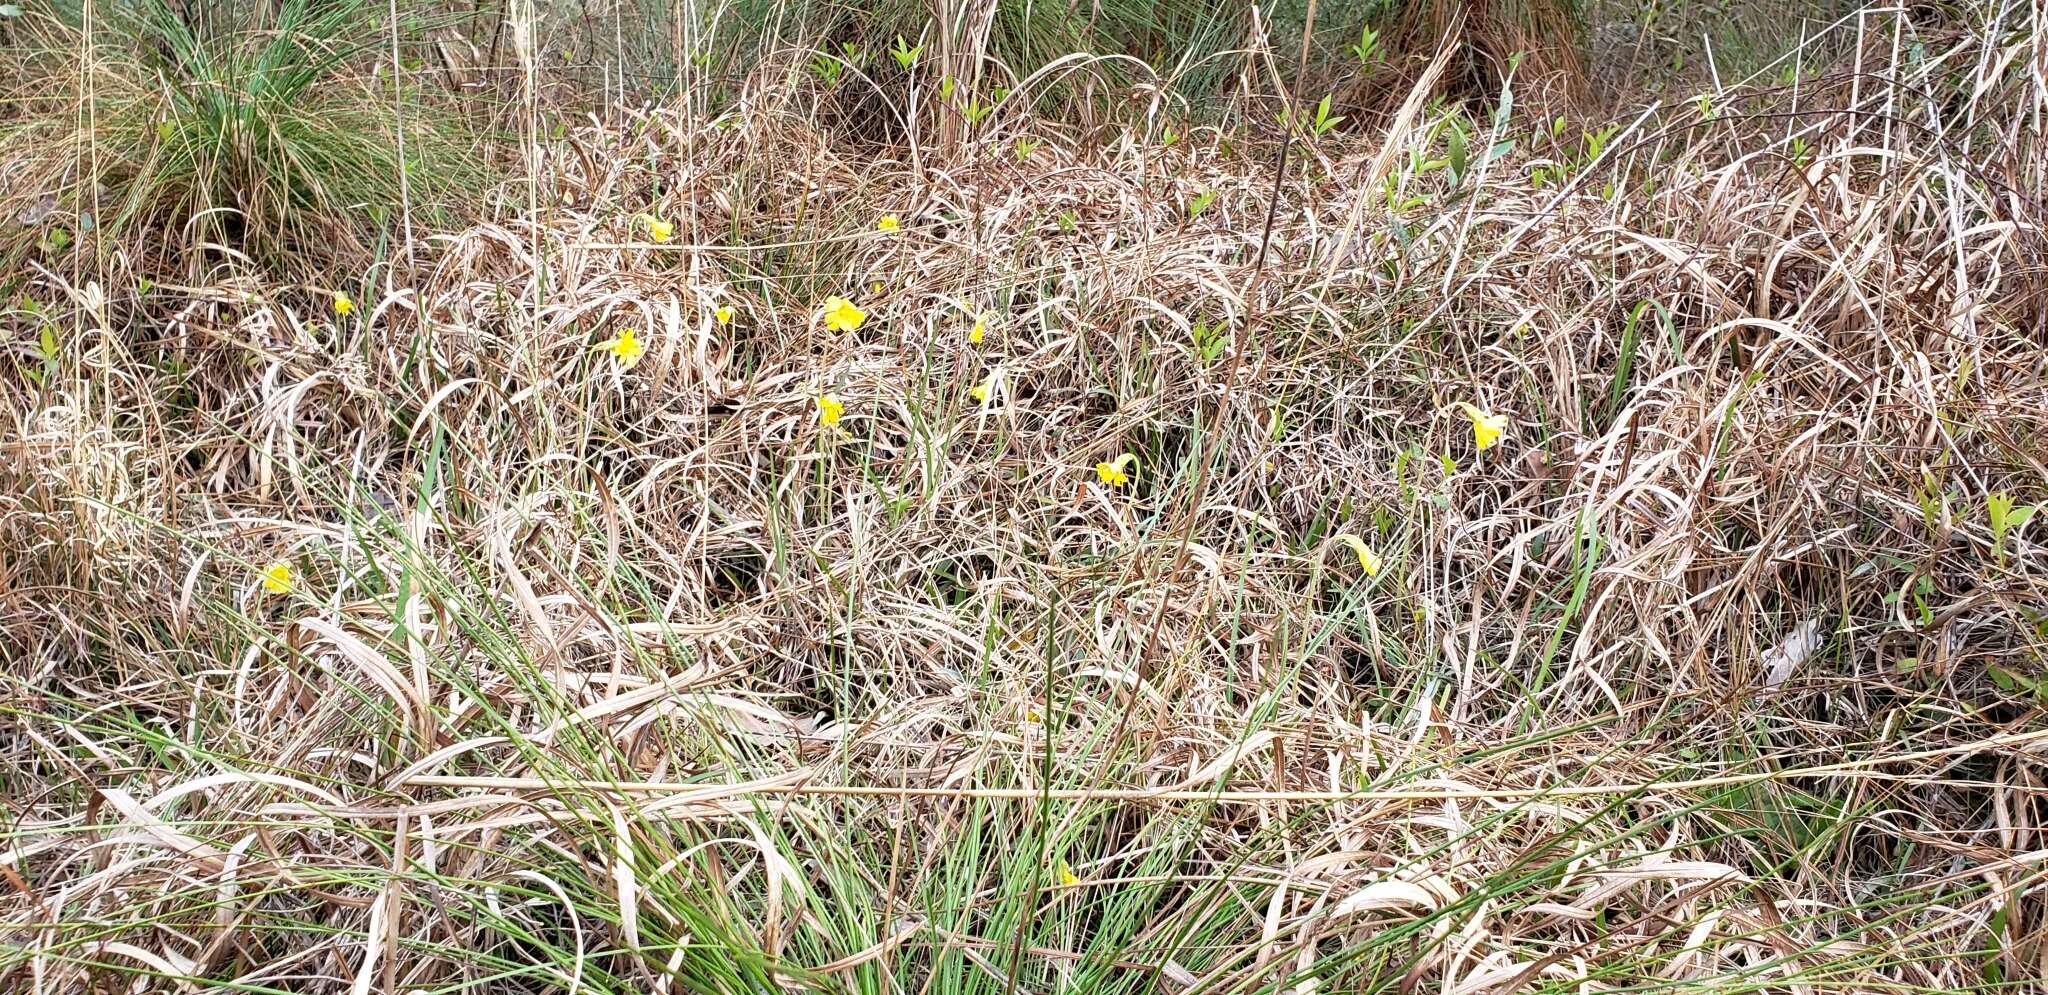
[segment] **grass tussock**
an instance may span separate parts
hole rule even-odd
[[[723,117],[660,105],[552,133],[526,115],[525,173],[482,215],[346,282],[236,276],[145,284],[42,260],[21,275],[0,382],[0,798],[0,988],[15,990],[1172,993],[2025,990],[2043,974],[2041,788],[2048,569],[2033,508],[2048,490],[2040,203],[2048,159],[2026,128],[2048,106],[2038,22],[2004,7],[1970,20],[1857,19],[1835,67],[1578,126],[1516,111],[1513,84],[1490,103],[1413,100],[1382,129],[1198,127],[1167,141],[1006,111],[927,143],[902,92],[902,143],[851,141],[800,53],[758,70]]]
[[[478,186],[476,165],[443,115],[422,114],[387,65],[361,70],[388,40],[382,5],[362,0],[299,0],[198,10],[163,0],[121,0],[111,3],[61,3],[13,18],[6,53],[22,70],[4,85],[13,120],[0,116],[0,152],[10,167],[0,206],[15,221],[0,239],[0,260],[12,270],[47,259],[67,269],[117,266],[124,276],[172,273],[196,282],[248,267],[305,272],[337,258],[359,267],[380,254],[377,235],[399,227],[398,206],[417,200],[422,222],[443,218],[448,196]]]

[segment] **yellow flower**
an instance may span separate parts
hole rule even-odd
[[[355,304],[346,293],[336,292],[333,297],[332,306],[335,313],[339,316],[349,316],[355,311]]]
[[[1061,860],[1058,867],[1058,877],[1060,885],[1064,887],[1073,887],[1081,884],[1081,880],[1067,861]]]
[[[971,398],[977,402],[985,406],[989,404],[998,383],[999,372],[992,372],[986,380],[972,388],[969,392]]]
[[[837,425],[843,415],[845,408],[844,403],[829,394],[817,396],[816,401],[818,408],[818,420],[821,425],[829,427]]]
[[[674,232],[674,224],[656,217],[648,216],[646,222],[651,239],[658,243],[667,243],[672,240]]]
[[[279,560],[269,564],[261,571],[261,582],[264,589],[269,592],[279,594],[286,594],[292,591],[294,584],[294,572],[290,563]]]
[[[1340,533],[1332,538],[1350,546],[1356,554],[1362,571],[1368,576],[1376,576],[1382,566],[1382,560],[1373,550],[1369,548],[1359,536],[1349,533]]]
[[[894,213],[881,215],[876,226],[879,230],[886,233],[892,233],[901,229],[900,221]]]
[[[978,344],[982,342],[986,333],[986,324],[983,316],[977,315],[968,335],[968,341],[973,344]]]
[[[883,289],[883,285],[881,281],[871,281],[868,287],[870,294],[874,296],[879,296]]]
[[[1506,416],[1487,412],[1467,402],[1456,402],[1456,406],[1472,423],[1475,446],[1483,452],[1497,443],[1506,430],[1508,423]]]
[[[851,332],[858,329],[866,320],[866,313],[845,297],[829,296],[826,302],[824,317],[827,328],[842,332]]]
[[[595,348],[610,353],[621,369],[630,369],[641,359],[645,352],[645,345],[639,341],[635,329],[622,329],[617,337],[598,344]]]
[[[714,311],[714,316],[719,325],[730,325],[736,315],[735,309],[729,305],[720,305]]]
[[[1121,487],[1129,482],[1129,468],[1138,460],[1135,455],[1125,452],[1112,461],[1097,463],[1095,469],[1101,482],[1113,487]]]

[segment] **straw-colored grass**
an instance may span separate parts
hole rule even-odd
[[[2048,331],[2043,325],[2042,14],[2008,6],[1939,28],[1875,14],[1840,27],[1847,61],[1792,88],[1734,89],[1581,129],[1417,99],[1388,125],[1279,138],[1231,127],[1107,134],[1006,110],[941,142],[876,143],[816,112],[816,81],[766,65],[722,119],[659,108],[535,139],[525,171],[473,227],[436,234],[343,287],[250,276],[139,289],[107,258],[43,257],[8,302],[9,366],[0,373],[0,991],[1166,993],[2023,990],[2041,976],[2048,559],[2024,508],[2048,498]],[[1500,442],[1482,451],[1461,402],[1507,419]],[[828,296],[866,310],[857,330],[827,328]],[[604,346],[630,329],[646,352],[628,369]],[[1129,453],[1121,487],[1097,471]]]

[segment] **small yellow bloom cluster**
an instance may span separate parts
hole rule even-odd
[[[1129,483],[1131,466],[1137,462],[1137,457],[1130,453],[1123,453],[1111,461],[1097,463],[1095,468],[1099,481],[1112,487],[1121,487]]]
[[[1368,576],[1377,576],[1383,565],[1381,559],[1359,536],[1349,533],[1340,533],[1332,538],[1350,546],[1355,553],[1363,573]]]
[[[838,296],[829,296],[826,301],[824,315],[824,323],[830,329],[844,333],[857,330],[865,321],[868,314],[847,298]]]
[[[972,399],[985,407],[990,403],[999,385],[1000,371],[992,373],[981,383],[970,389],[969,395]]]
[[[620,370],[629,370],[645,355],[646,347],[640,342],[636,330],[628,328],[621,331],[616,337],[601,343],[594,347],[611,355]]]
[[[1455,404],[1461,413],[1471,422],[1475,444],[1478,450],[1483,451],[1497,444],[1507,429],[1508,421],[1505,415],[1490,413],[1470,403],[1460,401]]]
[[[288,594],[293,590],[295,582],[295,574],[292,566],[289,562],[280,560],[271,562],[263,568],[260,574],[261,585],[265,591],[276,594]]]

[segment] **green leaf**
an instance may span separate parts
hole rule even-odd
[[[908,46],[902,35],[898,34],[895,40],[895,44],[890,53],[904,70],[908,70],[912,68],[921,52],[923,46]]]
[[[1359,42],[1349,49],[1363,66],[1370,67],[1378,60],[1380,53],[1380,42],[1378,33],[1368,24],[1362,27]]]
[[[1596,132],[1582,132],[1582,141],[1584,146],[1585,158],[1588,162],[1599,159],[1603,153],[1609,141],[1619,131],[1619,125],[1611,125]]]
[[[1342,115],[1332,116],[1330,112],[1332,96],[1327,94],[1317,104],[1312,123],[1312,128],[1315,134],[1320,135],[1330,130],[1345,119]]]
[[[1454,180],[1460,180],[1467,174],[1468,160],[1467,137],[1462,125],[1454,123],[1447,139],[1447,158]]]
[[[827,86],[835,86],[839,81],[847,64],[836,58],[822,53],[814,56],[810,68]]]

